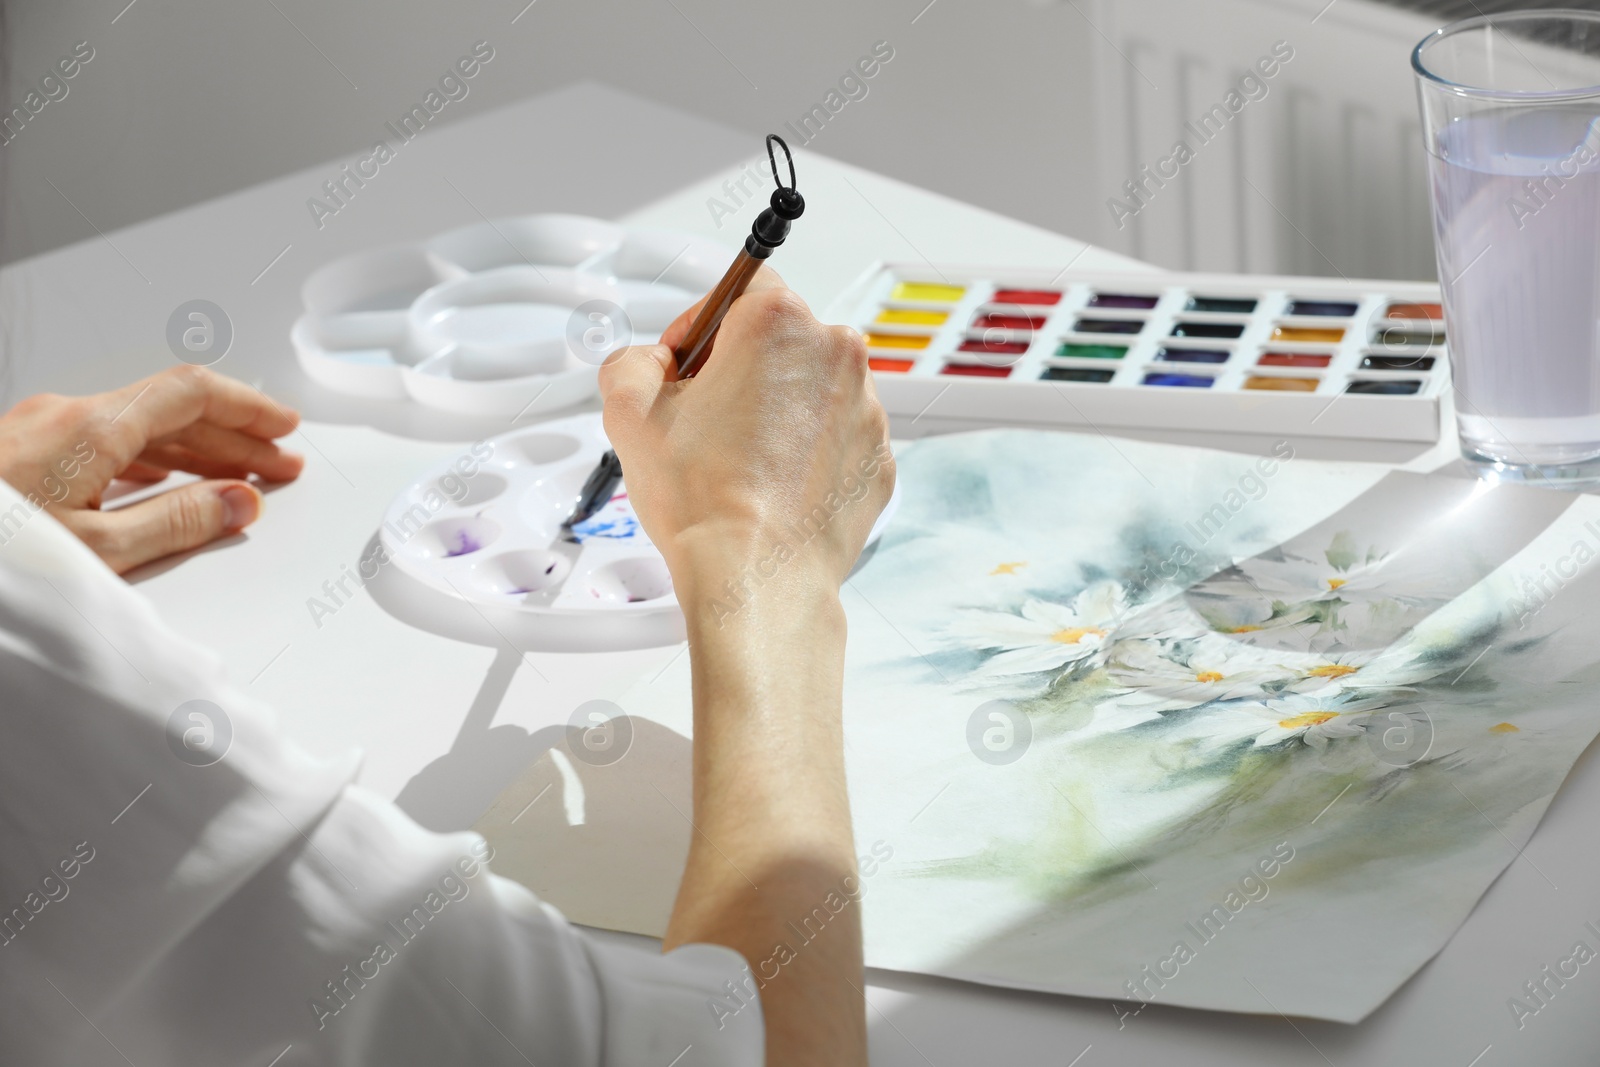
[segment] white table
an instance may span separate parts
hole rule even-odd
[[[760,151],[759,139],[590,83],[427,132],[318,231],[305,204],[340,160],[17,264],[0,273],[0,297],[13,333],[8,398],[43,389],[77,392],[110,387],[172,363],[163,339],[168,314],[182,301],[203,296],[230,313],[237,340],[219,369],[259,383],[308,415],[293,444],[310,455],[301,480],[270,495],[265,516],[244,537],[137,577],[172,625],[218,650],[241,685],[275,707],[286,730],[315,753],[367,750],[361,782],[389,797],[436,759],[431,780],[449,788],[413,787],[407,801],[440,822],[463,827],[489,797],[460,792],[474,785],[491,796],[586,699],[613,698],[660,671],[679,649],[588,655],[517,655],[433,636],[397,621],[360,594],[316,626],[306,602],[357,559],[391,496],[419,469],[509,425],[445,417],[402,404],[340,400],[304,380],[286,340],[303,277],[318,264],[375,244],[419,238],[483,218],[559,209],[693,231],[737,244],[761,203],[751,202],[717,226],[706,203]],[[1542,966],[1567,954],[1586,920],[1600,921],[1600,856],[1586,812],[1600,806],[1600,778],[1586,755],[1525,852],[1560,889],[1556,891],[1525,861],[1514,862],[1442,955],[1361,1027],[1153,1007],[1121,1024],[1108,1002],[1014,993],[919,976],[873,971],[869,991],[873,1062],[883,1065],[1002,1063],[1103,1065],[1590,1064],[1600,1058],[1600,972],[1588,967],[1519,1034],[1505,1005]],[[1137,262],[806,152],[797,161],[809,210],[774,265],[818,309],[878,257],[1114,270],[1141,267]]]

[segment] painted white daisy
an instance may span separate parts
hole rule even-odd
[[[1017,613],[969,609],[958,613],[945,635],[953,645],[997,651],[972,673],[974,679],[1003,678],[1054,671],[1098,656],[1127,607],[1121,584],[1104,580],[1085,589],[1068,606],[1037,599],[1028,599]]]
[[[1255,748],[1272,747],[1297,740],[1312,747],[1324,747],[1330,739],[1360,735],[1370,714],[1393,703],[1390,697],[1377,695],[1357,696],[1332,692],[1321,694],[1295,694],[1263,701],[1246,701],[1210,706],[1199,713],[1181,718],[1173,738],[1195,741],[1200,749],[1212,754],[1249,740]]]
[[[1330,688],[1343,689],[1365,685],[1367,680],[1359,677],[1382,653],[1383,649],[1362,649],[1323,653],[1277,652],[1277,660],[1291,675],[1292,679],[1287,688],[1295,692],[1308,693]],[[1378,684],[1392,685],[1402,684],[1390,679]]]
[[[1301,674],[1281,664],[1278,653],[1209,633],[1202,638],[1177,642],[1119,641],[1110,656],[1108,674],[1115,683],[1126,688],[1139,703],[1154,703],[1164,710],[1187,708],[1214,701],[1265,697],[1268,687],[1279,688],[1295,682]]]
[[[1245,583],[1269,599],[1288,603],[1313,602],[1337,598],[1348,603],[1392,597],[1392,574],[1385,573],[1381,566],[1356,564],[1341,567],[1327,561],[1290,556],[1280,561],[1256,558],[1239,563],[1237,570]]]
[[[1413,652],[1385,649],[1379,650],[1343,652],[1320,658],[1320,662],[1310,662],[1317,657],[1298,657],[1294,666],[1301,677],[1288,688],[1301,693],[1320,693],[1326,690],[1353,692],[1403,689],[1434,678],[1450,669],[1446,665],[1426,662],[1416,657]]]

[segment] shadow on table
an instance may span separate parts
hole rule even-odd
[[[143,564],[122,576],[130,584],[136,585],[166,573],[188,560],[200,555],[222,550],[246,543],[251,537],[246,529],[194,548],[177,553]],[[107,504],[116,500],[115,508],[107,506],[107,510],[131,506],[194,483],[195,479],[180,475],[176,477],[170,476],[158,483],[132,483],[115,480],[107,493]],[[291,483],[266,483],[255,481],[257,487],[265,496],[274,493]]]
[[[659,937],[664,933],[687,857],[692,832],[691,743],[688,738],[649,720],[622,714],[599,728],[564,727],[564,735],[527,766],[473,825],[494,847],[494,871],[524,884],[576,923]],[[605,731],[606,745],[589,745],[590,735]]]
[[[516,651],[506,648],[497,654],[448,752],[429,763],[406,783],[395,803],[422,826],[438,832],[460,831],[470,826],[529,763],[565,736],[564,727],[550,727],[531,733],[513,724],[490,725],[505,697],[522,657]]]
[[[395,802],[423,827],[442,833],[474,828],[491,841],[495,872],[521,882],[576,922],[658,936],[664,931],[682,873],[692,831],[691,740],[655,722],[622,714],[587,729],[555,725],[531,732],[510,724],[491,725],[521,661],[521,654],[507,646],[497,653],[449,751],[428,764],[406,783]]]

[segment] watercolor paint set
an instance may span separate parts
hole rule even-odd
[[[291,329],[291,340],[304,373],[323,386],[354,397],[401,400],[467,415],[528,416],[558,410],[595,393],[598,367],[610,351],[630,343],[648,343],[719,280],[735,250],[695,235],[633,227],[577,215],[542,214],[473,223],[425,242],[372,249],[329,263],[311,274],[301,288],[305,312]]]
[[[1435,441],[1440,431],[1440,404],[1449,382],[1442,315],[1437,286],[1423,283],[1240,275],[1015,270],[880,262],[854,283],[824,313],[829,321],[849,323],[865,336],[879,394],[891,415],[995,423],[1027,423],[1101,429],[1144,429],[1289,434],[1402,441]]]
[[[378,533],[384,582],[369,587],[390,612],[418,627],[489,645],[512,643],[526,650],[591,651],[654,647],[684,640],[685,624],[665,562],[641,526],[628,500],[625,481],[592,517],[572,527],[572,540],[561,529],[599,457],[610,447],[597,411],[549,421],[478,443],[458,457],[423,472],[391,501]],[[885,509],[867,542],[875,542],[895,510],[897,495]],[[750,587],[760,586],[761,576],[751,576]]]

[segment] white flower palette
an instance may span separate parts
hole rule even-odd
[[[684,640],[685,624],[665,562],[640,525],[622,484],[596,515],[572,528],[578,543],[566,542],[559,527],[571,512],[585,481],[608,446],[599,413],[585,413],[508,433],[474,445],[469,452],[429,470],[398,494],[386,511],[379,538],[391,575],[382,594],[386,608],[421,627],[489,644],[548,651],[595,651],[654,647]],[[869,536],[868,545],[876,543],[897,504],[898,488]]]
[[[1432,442],[1439,437],[1441,399],[1449,385],[1442,310],[1436,285],[1318,278],[1159,273],[1077,272],[880,263],[870,269],[830,306],[824,317],[856,326],[866,337],[879,395],[890,414],[964,421],[971,425],[1033,424],[1091,429],[1141,429],[1226,432]]]
[[[598,365],[610,351],[629,343],[653,343],[667,324],[719,281],[736,250],[694,235],[622,226],[605,220],[573,215],[543,214],[471,224],[422,243],[374,249],[330,263],[311,274],[301,289],[306,311],[290,331],[299,362],[307,375],[330,390],[363,397],[411,401],[456,413],[512,417],[553,411],[584,400],[595,392]]]

